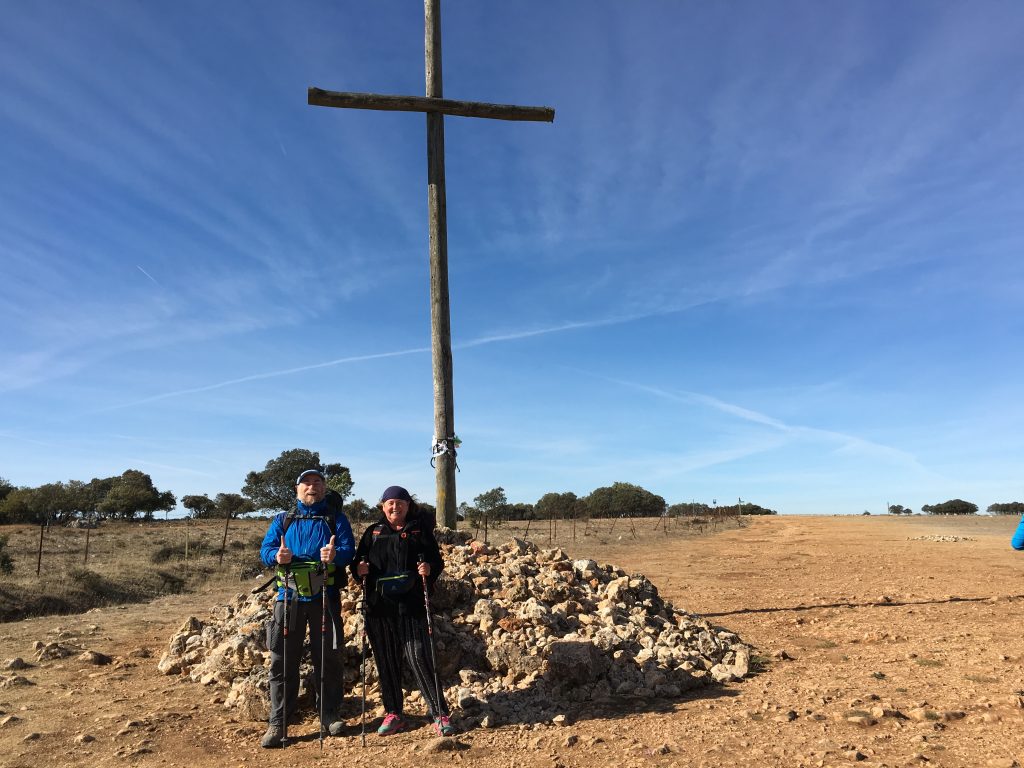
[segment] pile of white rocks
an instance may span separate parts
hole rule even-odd
[[[673,699],[696,687],[739,679],[749,674],[751,649],[733,634],[664,602],[648,578],[589,560],[571,560],[560,549],[544,550],[517,538],[494,550],[461,532],[440,528],[436,533],[447,565],[431,599],[439,674],[448,701],[466,723],[487,725],[545,721],[622,700]],[[266,719],[268,670],[265,625],[271,614],[273,588],[257,594],[239,595],[231,605],[219,607],[205,621],[191,616],[171,639],[158,667],[165,674],[184,675],[196,682],[224,688],[223,705],[237,708],[255,720]],[[353,581],[341,596],[345,631],[345,686],[351,696],[360,696],[361,623],[358,586]],[[374,664],[367,658],[368,699],[373,706],[378,702]],[[303,661],[303,689],[308,695],[312,670],[308,658]]]
[[[972,541],[976,541],[976,539],[971,537],[955,535],[943,535],[934,534],[908,538],[908,540],[913,541],[949,542]]]

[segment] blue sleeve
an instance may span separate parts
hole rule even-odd
[[[283,520],[284,514],[282,513],[275,516],[272,520],[261,546],[260,555],[261,560],[266,567],[274,567],[277,565],[276,554],[280,546],[280,541],[283,534]]]
[[[353,534],[350,523],[346,515],[340,514],[336,516],[335,527],[335,543],[336,551],[334,562],[340,570],[350,563],[353,557],[355,549]]]
[[[1024,515],[1022,518],[1011,540],[1011,546],[1016,550],[1024,550]]]

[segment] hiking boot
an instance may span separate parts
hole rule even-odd
[[[380,726],[377,730],[378,735],[386,736],[398,733],[406,729],[406,723],[400,714],[392,713],[388,713]]]
[[[278,748],[282,747],[284,735],[284,731],[282,727],[272,724],[268,728],[261,740],[261,748]]]
[[[347,723],[339,713],[335,712],[327,715],[325,718],[326,725],[326,732],[335,737],[342,735],[347,728]]]
[[[455,728],[450,723],[449,716],[439,716],[434,719],[434,728],[438,735],[444,737],[455,735]]]

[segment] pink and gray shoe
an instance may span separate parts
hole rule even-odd
[[[434,719],[434,728],[438,735],[443,737],[455,735],[455,728],[450,723],[449,716],[439,716]]]
[[[388,713],[385,717],[382,723],[377,730],[378,735],[384,736],[396,734],[406,729],[407,725],[406,721],[398,713]]]

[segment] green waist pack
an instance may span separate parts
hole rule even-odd
[[[288,569],[286,580],[283,568],[278,573],[278,585],[293,589],[300,597],[309,598],[318,596],[326,586],[331,586],[335,585],[336,564],[330,563],[325,565],[321,562],[293,562]]]

